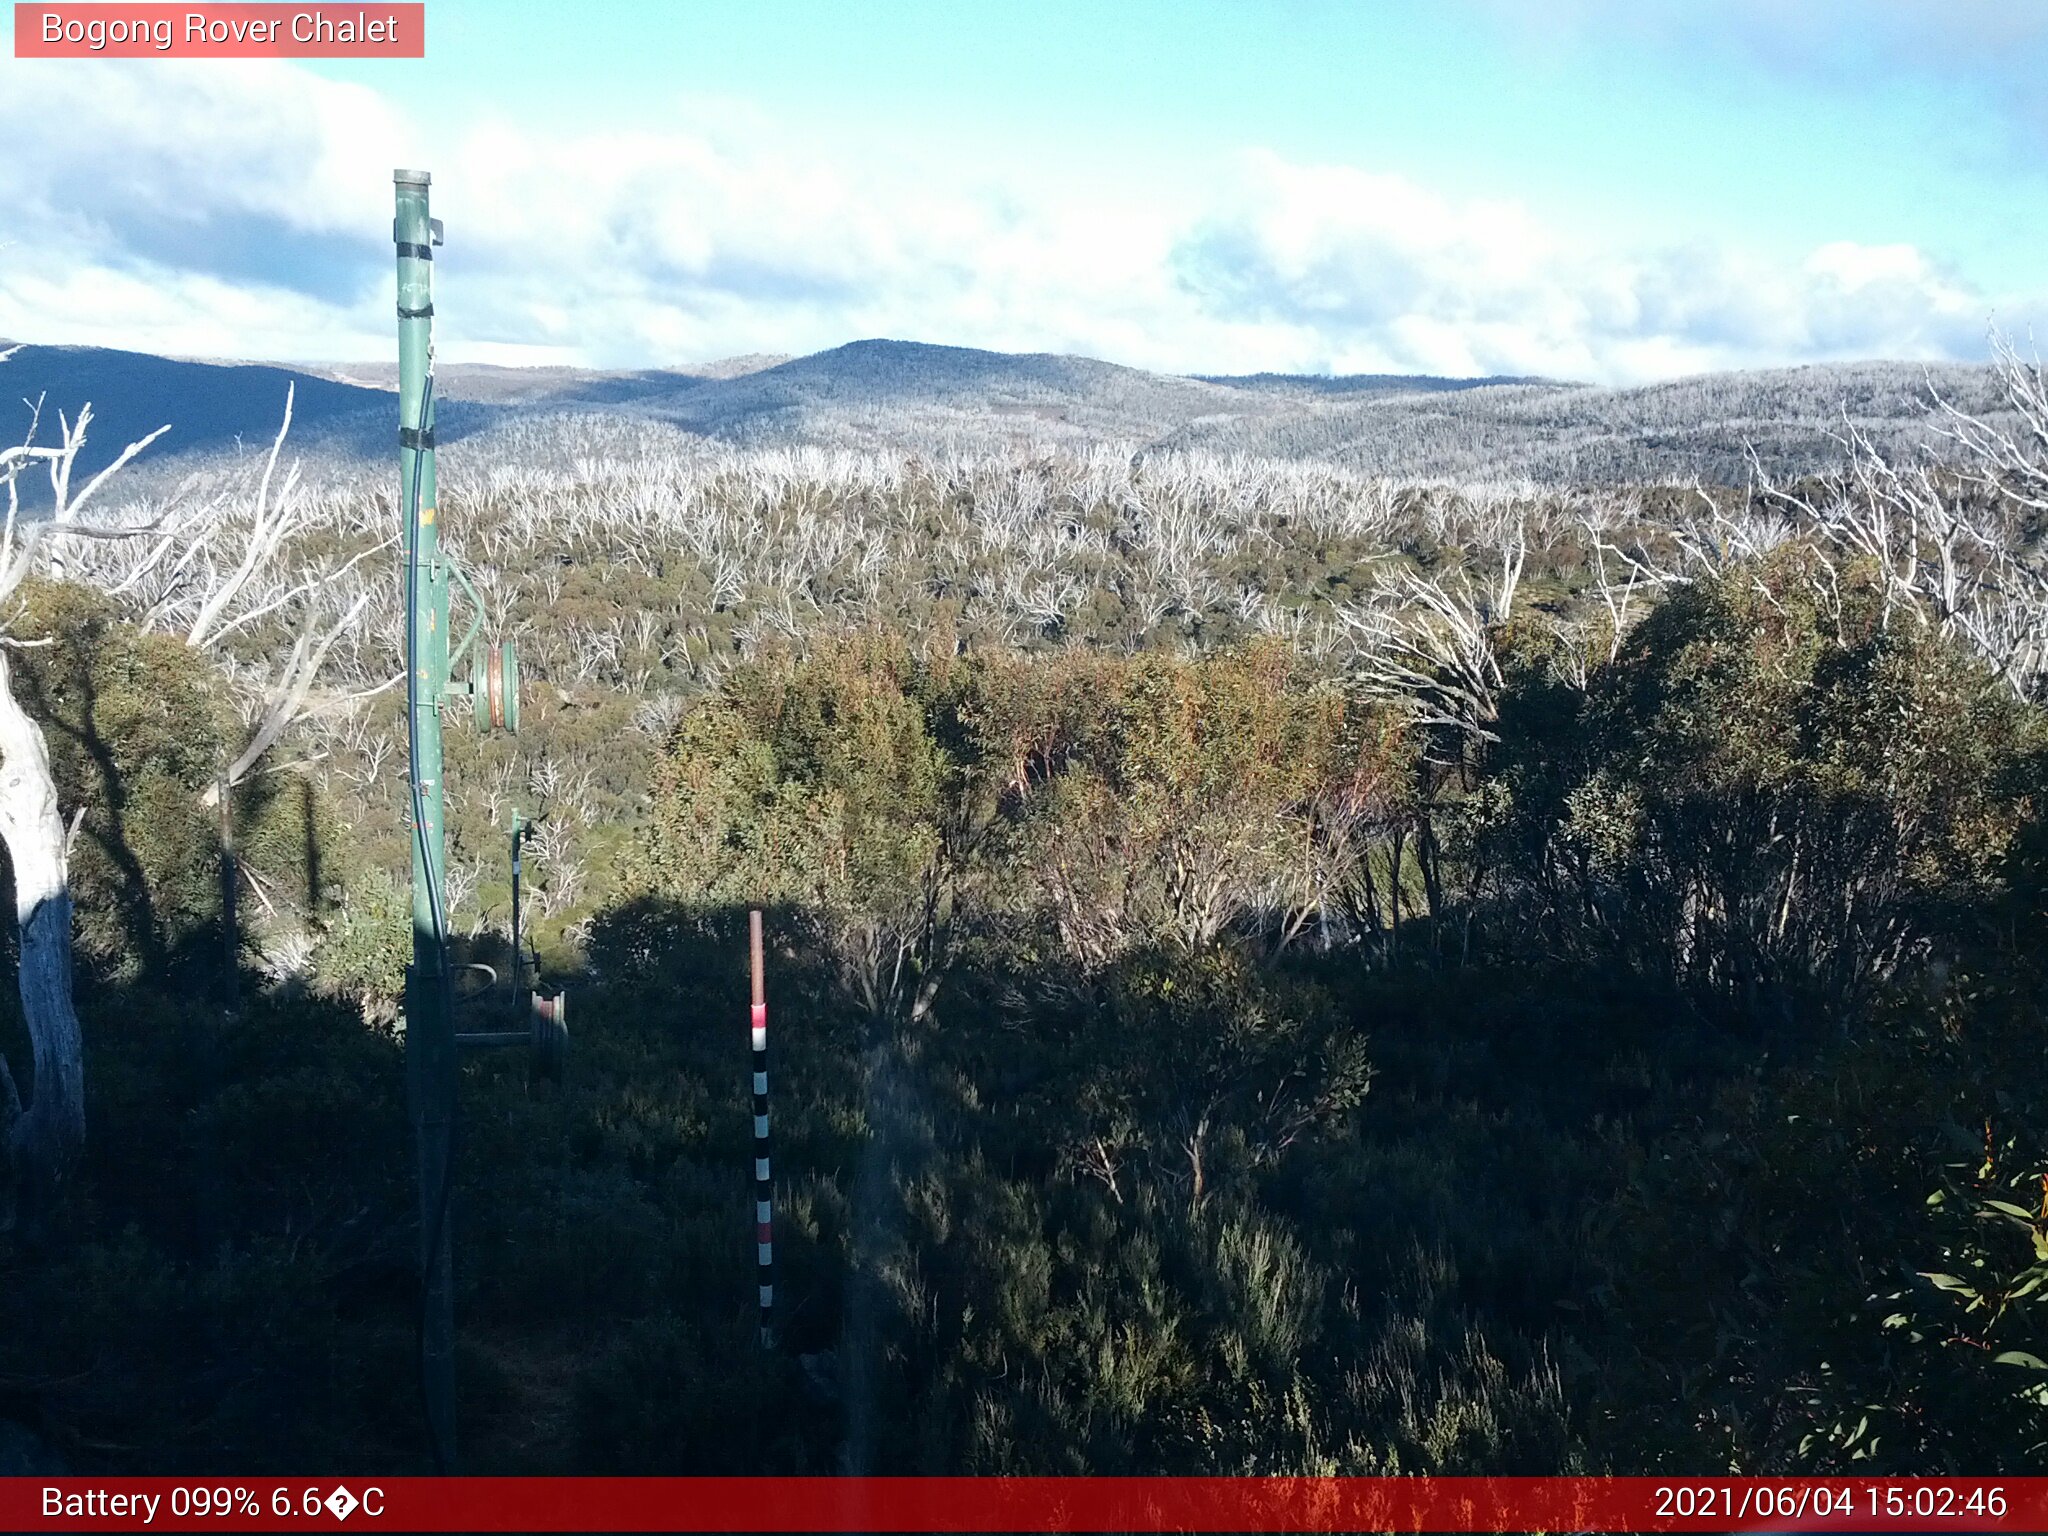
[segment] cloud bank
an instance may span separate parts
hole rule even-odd
[[[431,145],[383,95],[278,64],[16,64],[0,106],[0,195],[11,214],[0,248],[0,335],[195,355],[310,360],[380,357],[391,347],[390,168],[429,165],[451,237],[444,255],[441,346],[449,359],[648,367],[758,351],[805,352],[875,335],[1005,349],[1079,352],[1166,371],[1529,373],[1623,384],[1719,368],[1875,356],[1935,359],[1981,357],[1987,322],[2024,329],[2038,296],[1987,293],[1913,245],[1826,244],[1789,263],[1746,252],[1737,234],[1715,244],[1592,244],[1514,200],[1453,200],[1385,168],[1304,164],[1248,148],[1191,189],[1153,189],[1140,174],[1087,186],[1007,181],[976,169],[863,163],[822,136],[803,143],[720,120],[547,138],[507,118]]]

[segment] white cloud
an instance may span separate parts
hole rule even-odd
[[[1306,328],[1326,340],[1335,366],[1437,371],[1540,373],[1621,381],[1717,368],[1851,356],[1937,357],[1976,354],[1992,302],[1909,245],[1826,244],[1800,264],[1769,263],[1727,243],[1613,249],[1573,239],[1515,203],[1456,202],[1392,177],[1347,168],[1293,166],[1268,155],[1249,155],[1232,189],[1178,248],[1176,262],[1189,289],[1210,312]]]
[[[1515,200],[1455,200],[1386,170],[1306,165],[1248,151],[1195,189],[1158,190],[1136,169],[1119,180],[1111,151],[1089,184],[1008,181],[970,165],[865,163],[837,145],[766,131],[743,112],[681,114],[667,125],[548,138],[504,117],[433,144],[381,95],[278,64],[16,65],[0,108],[0,196],[11,209],[10,243],[0,245],[0,334],[205,355],[326,358],[377,357],[389,349],[389,170],[426,164],[449,232],[439,303],[445,357],[651,366],[748,351],[807,351],[874,334],[1018,350],[1076,351],[1164,369],[1515,372],[1625,381],[1714,368],[1846,356],[1977,356],[1993,300],[1912,246],[1829,243],[1799,262],[1767,262],[1728,243],[1619,248],[1589,244]]]
[[[194,62],[15,61],[0,99],[0,128],[10,152],[0,163],[0,192],[41,212],[77,218],[111,217],[132,228],[146,219],[173,221],[225,210],[266,214],[304,230],[336,232],[355,228],[379,210],[379,187],[360,182],[359,166],[388,158],[405,142],[398,116],[381,95],[366,87],[320,80],[283,62],[250,60],[226,68]]]

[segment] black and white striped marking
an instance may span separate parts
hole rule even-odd
[[[750,943],[753,998],[750,1019],[751,1028],[756,1233],[761,1345],[772,1346],[773,1270],[772,1196],[768,1099],[766,1010],[763,972],[762,915],[757,911],[750,913]]]

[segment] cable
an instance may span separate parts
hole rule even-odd
[[[420,558],[422,468],[428,448],[416,448],[407,500],[406,645],[409,784],[412,814],[433,926],[433,946],[443,1004],[443,1018],[452,1024],[454,1009],[452,977],[448,963],[446,914],[430,844],[420,772],[419,699],[420,676],[417,596]],[[433,1461],[438,1475],[447,1475],[452,1461],[451,1448],[443,1444],[431,1402],[428,1353],[429,1276],[444,1239],[454,1169],[456,1138],[455,1104],[451,1102],[440,1186],[426,1234],[418,1322],[419,1382]],[[434,362],[431,342],[415,434],[417,441],[432,420]]]

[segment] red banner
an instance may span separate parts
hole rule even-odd
[[[14,55],[19,58],[338,57],[424,58],[424,3],[360,3],[290,5],[270,3],[132,4],[14,4]]]
[[[0,1479],[0,1530],[377,1530],[430,1532],[712,1531],[739,1532],[1285,1532],[2048,1531],[2048,1477],[1940,1479],[1542,1478],[595,1478],[99,1479]]]

